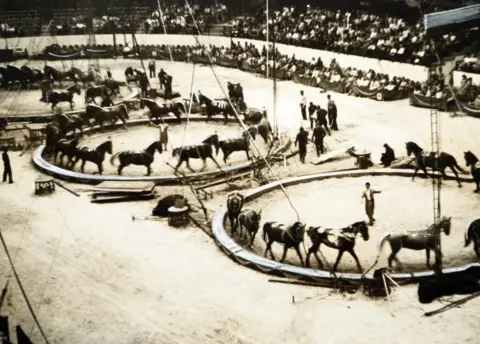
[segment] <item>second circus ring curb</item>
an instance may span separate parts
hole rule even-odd
[[[153,182],[157,185],[164,184],[177,184],[182,182],[175,174],[168,175],[136,176],[136,177],[112,175],[96,175],[71,171],[62,168],[52,164],[43,158],[43,153],[46,146],[41,144],[34,152],[32,158],[34,164],[37,169],[46,174],[65,181],[86,184],[96,184],[106,181],[119,181],[123,182],[140,181],[146,181]],[[249,162],[223,168],[222,171],[214,171],[194,173],[185,176],[190,181],[198,180],[208,178],[218,178],[222,175],[232,175],[251,170],[255,167],[263,165],[261,160]],[[126,123],[129,126],[141,125],[150,123],[148,118],[131,120]],[[207,120],[205,116],[197,115],[190,115],[188,120],[198,122]],[[84,133],[92,133],[101,130],[97,125],[96,127],[84,130]],[[173,117],[162,118],[166,122],[175,122],[178,120]],[[214,122],[223,122],[224,118],[216,118],[210,118],[209,121]],[[112,128],[116,129],[122,127],[122,124],[115,124]],[[236,123],[235,119],[228,119],[228,123]],[[187,117],[182,117],[182,125],[184,122]]]
[[[216,211],[212,223],[212,233],[215,241],[218,246],[226,255],[239,264],[258,270],[265,273],[284,277],[316,282],[323,281],[341,281],[350,282],[353,284],[359,284],[363,281],[374,281],[374,278],[370,275],[363,276],[358,273],[350,273],[336,272],[334,277],[329,271],[302,267],[281,263],[261,256],[244,248],[233,240],[226,231],[224,225],[227,213],[225,205],[221,205]],[[380,169],[362,170],[330,172],[307,175],[299,177],[290,178],[280,181],[271,183],[249,191],[244,196],[246,202],[251,201],[266,193],[279,189],[281,183],[284,187],[332,178],[375,176],[383,176],[412,177],[414,171],[410,170]],[[430,278],[434,276],[435,272],[431,270],[417,272],[389,274],[393,279],[400,282],[413,281]],[[480,267],[480,263],[470,263],[463,266],[446,268],[442,269],[444,274],[455,274],[466,270],[471,267]],[[460,180],[464,182],[472,182],[472,178],[460,177]],[[447,179],[453,179],[453,176],[447,174]]]

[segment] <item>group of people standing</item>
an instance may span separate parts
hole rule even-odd
[[[317,155],[317,157],[326,152],[324,140],[327,134],[331,137],[331,130],[338,131],[337,116],[337,108],[335,102],[332,100],[330,95],[327,95],[328,102],[326,110],[319,105],[316,105],[312,102],[308,105],[307,99],[302,89],[300,92],[300,107],[302,120],[306,121],[309,120],[312,133],[311,141],[315,144]],[[305,163],[308,142],[310,141],[309,136],[309,132],[302,126],[300,129],[295,141],[295,147],[298,143],[299,150],[300,162]]]
[[[172,95],[172,85],[173,77],[165,72],[163,68],[161,68],[159,73],[158,74],[160,89],[164,89],[164,97],[169,99]],[[154,78],[157,76],[156,71],[156,63],[155,59],[149,59],[148,63],[149,75],[150,78]]]

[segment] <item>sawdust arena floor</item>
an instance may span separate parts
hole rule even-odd
[[[343,295],[327,289],[268,283],[268,276],[235,264],[216,248],[210,239],[197,228],[173,229],[158,221],[132,221],[132,214],[148,215],[156,201],[97,205],[91,204],[83,191],[78,198],[59,188],[52,196],[38,197],[33,196],[34,180],[42,175],[32,167],[30,151],[21,157],[14,151],[11,155],[15,184],[0,184],[0,206],[1,230],[26,292],[51,343],[182,343],[322,344],[363,343],[473,343],[479,338],[480,298],[431,318],[422,317],[422,311],[397,289],[392,296],[395,317],[391,317],[388,304],[384,299],[370,300],[361,294]],[[374,159],[378,160],[383,143],[388,142],[400,156],[404,154],[404,141],[413,140],[428,149],[430,140],[429,111],[408,106],[408,101],[381,102],[333,94],[339,110],[340,131],[326,140],[332,150],[345,139],[372,149]],[[359,199],[364,179],[330,181],[302,186],[305,194],[300,197],[295,189],[290,190],[302,213],[321,224],[334,226],[363,218],[363,207]],[[386,189],[385,193],[378,196],[377,223],[370,232],[387,230],[388,221],[398,221],[393,229],[411,227],[418,228],[431,222],[431,201],[428,197],[428,186],[420,179],[402,191],[405,180],[372,178],[374,185]],[[444,237],[448,259],[475,259],[473,252],[461,247],[460,235],[468,222],[476,218],[471,209],[478,198],[471,183],[458,190],[454,182],[447,181],[443,198],[445,213],[454,217],[451,237]],[[448,114],[442,114],[442,141],[444,150],[455,155],[460,165],[464,166],[462,150],[471,149],[478,154],[480,147],[475,135],[480,129],[480,121],[472,118],[450,118]],[[316,89],[281,81],[278,86],[278,113],[280,129],[294,134],[302,123],[298,107],[298,93],[303,88],[308,98],[326,104],[326,96]],[[249,106],[272,106],[271,81],[235,70],[215,68],[224,85],[229,80],[242,82]],[[42,340],[15,282],[10,278],[9,290],[1,315],[9,315],[11,327],[20,323],[36,344]],[[188,94],[193,66],[181,63],[157,62],[157,68],[163,67],[174,76],[174,83],[184,96]],[[353,167],[353,161],[350,159],[318,166],[298,164],[294,159],[287,170],[276,169],[283,176]],[[214,97],[222,95],[209,68],[196,66],[194,88]],[[338,194],[346,205],[331,201],[328,207],[305,201],[312,187],[327,191],[329,183],[335,183],[328,201],[337,196],[334,190],[345,184],[345,190]],[[280,195],[264,195],[274,204],[282,205],[273,217],[273,206],[265,204],[265,218],[288,219],[290,211]],[[405,263],[422,267],[424,255],[402,249],[398,257]],[[358,243],[360,259],[370,259],[375,253],[372,241]],[[139,63],[120,60],[110,64],[115,74],[123,75],[124,65]],[[225,191],[206,204],[212,209],[225,202]],[[160,196],[183,191],[178,187],[156,187]],[[1,268],[6,279],[11,273],[7,259],[1,259]],[[416,299],[416,286],[402,288],[410,296]],[[423,307],[430,311],[444,305],[437,301]],[[409,213],[389,218],[396,208]],[[349,268],[348,255],[340,265],[341,270]],[[325,193],[319,192],[309,197],[325,200]],[[412,196],[426,199],[422,206]],[[312,214],[323,208],[321,219]],[[86,186],[68,185],[79,190]],[[100,61],[102,66],[109,65],[109,61]],[[363,249],[371,245],[372,252]],[[323,249],[331,260],[331,253]]]
[[[169,143],[166,150],[160,156],[157,151],[154,156],[155,160],[152,165],[152,175],[173,174],[172,166],[176,166],[178,159],[172,157],[172,150],[179,147],[191,145],[198,145],[211,134],[218,133],[220,141],[240,137],[243,130],[238,125],[232,124],[223,125],[214,123],[192,122],[187,125],[186,121],[181,124],[169,123]],[[113,143],[113,154],[129,150],[139,151],[146,148],[155,141],[159,139],[159,129],[145,125],[129,127],[127,131],[122,129],[112,132],[92,134],[91,136],[84,135],[80,141],[78,146],[88,146],[92,149],[104,142],[110,137]],[[146,166],[129,165],[122,170],[122,175],[131,176],[141,176],[146,175]],[[239,151],[231,154],[227,160],[227,166],[237,165],[248,161],[245,151]],[[118,159],[114,160],[115,166],[109,163],[111,156],[107,155],[103,165],[105,175],[117,175]],[[256,143],[262,155],[266,155],[268,147],[260,137],[256,137]],[[190,165],[195,171],[199,171],[203,166],[202,159],[190,159]],[[98,169],[95,164],[87,163],[85,167],[85,173],[97,173]],[[207,158],[207,167],[204,172],[218,171],[216,164]],[[214,159],[223,167],[225,166],[221,149],[216,156],[214,147]],[[188,175],[192,172],[186,167],[185,162],[179,170]],[[251,158],[259,154],[255,150],[249,153]],[[80,163],[73,168],[80,171]]]

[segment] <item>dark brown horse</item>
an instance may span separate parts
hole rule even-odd
[[[172,112],[176,118],[181,122],[181,114],[186,112],[184,104],[182,102],[178,102],[165,104],[160,105],[153,100],[144,98],[142,98],[140,102],[140,107],[142,110],[145,106],[150,110],[148,115],[150,122],[154,117],[158,123],[158,118],[167,117]]]
[[[413,142],[407,142],[406,145],[407,155],[409,156],[413,153],[415,158],[415,162],[416,166],[414,174],[412,177],[412,181],[414,180],[417,173],[420,169],[424,172],[426,178],[428,178],[427,170],[425,169],[430,168],[435,171],[440,171],[444,179],[446,177],[445,170],[447,167],[451,169],[455,176],[459,187],[462,186],[460,181],[459,176],[456,170],[457,169],[462,173],[468,173],[461,168],[458,164],[456,160],[451,154],[444,152],[440,152],[438,157],[433,153],[424,152],[422,148]]]
[[[470,224],[465,233],[465,247],[469,246],[472,241],[473,241],[474,245],[474,250],[478,258],[480,259],[480,219],[476,219]]]
[[[249,154],[250,146],[250,135],[255,141],[256,137],[256,130],[252,128],[249,128],[248,133],[244,132],[242,133],[242,137],[238,138],[230,139],[219,141],[218,147],[216,151],[217,155],[221,148],[223,155],[223,159],[226,165],[228,157],[234,152],[239,151],[245,151],[248,160],[251,159]]]
[[[221,167],[213,156],[213,152],[212,145],[216,148],[218,154],[218,134],[214,134],[206,138],[201,144],[197,145],[193,145],[175,148],[172,153],[172,157],[178,157],[178,162],[175,168],[175,173],[184,161],[186,163],[187,167],[190,171],[195,172],[191,167],[189,163],[189,159],[201,159],[203,162],[203,167],[201,171],[205,170],[207,166],[206,163],[206,159],[209,158],[215,163],[221,171]]]
[[[96,124],[100,126],[102,131],[104,131],[104,123],[107,122],[111,124],[111,125],[115,124],[117,120],[120,120],[126,129],[126,121],[129,117],[127,106],[125,104],[121,104],[115,105],[111,107],[105,107],[103,108],[97,105],[89,104],[86,108],[86,117],[88,121],[93,118]]]
[[[243,207],[244,203],[244,197],[241,193],[237,192],[232,192],[234,193],[229,194],[227,198],[227,212],[230,223],[232,233],[235,233],[238,223],[238,216],[240,213]]]
[[[73,97],[75,93],[79,95],[81,94],[81,90],[79,85],[77,84],[73,84],[75,85],[70,86],[63,91],[59,92],[53,91],[47,91],[46,96],[46,102],[52,104],[51,106],[52,110],[53,111],[56,105],[62,102],[69,102],[71,110],[73,110],[75,102],[74,103]]]
[[[284,248],[283,255],[280,262],[283,262],[286,256],[288,249],[293,248],[295,249],[303,267],[304,263],[300,250],[299,245],[304,241],[305,225],[297,221],[293,225],[289,226],[273,222],[266,222],[263,227],[263,239],[266,243],[266,248],[264,254],[265,258],[269,250],[271,255],[274,260],[276,259],[271,248],[272,244],[275,242],[283,244]]]
[[[71,140],[62,139],[57,142],[54,146],[54,155],[53,160],[55,164],[58,155],[60,152],[60,160],[59,165],[62,166],[63,164],[64,155],[68,157],[67,165],[64,165],[68,168],[76,154],[76,149],[78,144],[78,140],[76,138]]]
[[[307,266],[310,266],[309,258],[313,254],[317,260],[322,269],[323,264],[317,253],[322,243],[328,247],[338,250],[337,258],[333,267],[333,272],[335,272],[344,252],[348,252],[355,260],[358,268],[361,273],[362,267],[354,250],[357,235],[360,234],[365,241],[369,240],[368,224],[364,221],[359,221],[347,227],[339,229],[325,229],[319,230],[321,227],[311,227],[307,230],[307,234],[311,240],[312,244],[308,251],[306,260]]]
[[[52,122],[57,123],[62,132],[66,134],[70,131],[74,131],[73,132],[74,135],[77,129],[82,133],[83,133],[83,125],[88,125],[88,121],[87,121],[83,118],[77,115],[73,115],[69,117],[67,115],[63,114],[59,114],[52,116]]]
[[[80,160],[82,161],[81,168],[82,173],[84,173],[84,167],[87,161],[94,163],[98,166],[99,174],[103,174],[103,162],[105,158],[105,153],[112,154],[112,142],[113,141],[109,140],[104,142],[94,149],[89,149],[86,145],[76,149],[75,158],[72,162],[71,167],[73,169],[76,163]]]
[[[251,209],[243,209],[238,216],[238,223],[239,229],[240,239],[250,236],[250,241],[248,246],[251,247],[253,244],[256,235],[258,231],[260,226],[261,216],[261,210],[257,212]]]
[[[464,152],[464,157],[466,164],[467,167],[470,167],[470,171],[475,183],[476,183],[476,188],[473,192],[480,192],[480,166],[479,159],[470,151],[466,151],[468,152]]]
[[[110,160],[111,164],[114,165],[114,160],[118,158],[120,164],[118,168],[118,173],[120,176],[122,171],[126,166],[133,165],[138,165],[147,167],[147,175],[151,175],[151,165],[154,160],[155,151],[161,154],[163,152],[162,145],[159,141],[155,141],[145,149],[139,152],[133,151],[122,151],[113,155]]]
[[[93,102],[94,104],[98,104],[96,102],[96,98],[99,98],[110,97],[114,95],[114,91],[105,85],[99,85],[97,86],[93,86],[88,88],[85,92],[85,104],[90,104],[88,103]]]
[[[76,82],[75,72],[71,69],[64,71],[57,70],[57,69],[51,66],[45,64],[44,69],[44,75],[46,79],[50,80],[52,83],[52,85],[55,81],[59,82],[61,88],[62,86],[62,81],[69,79],[74,82]]]
[[[404,248],[415,250],[426,250],[426,257],[427,267],[430,268],[430,250],[435,250],[436,235],[441,234],[438,232],[443,231],[447,237],[450,233],[451,227],[451,217],[443,217],[439,223],[430,225],[427,229],[411,231],[397,232],[389,232],[383,235],[380,240],[378,246],[378,254],[375,262],[369,270],[371,270],[378,262],[384,243],[389,242],[392,251],[388,259],[388,266],[391,267],[394,259],[398,264],[400,263],[396,256],[401,249]]]

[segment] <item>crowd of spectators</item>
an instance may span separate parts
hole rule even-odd
[[[480,53],[475,54],[467,54],[462,60],[457,62],[457,70],[469,73],[473,73],[480,74]]]
[[[187,5],[181,6],[174,5],[166,7],[162,10],[163,18],[158,10],[153,11],[152,15],[144,21],[144,33],[164,33],[164,28],[162,23],[162,19],[164,23],[166,32],[172,34],[187,34],[196,33],[196,29],[193,22],[192,16],[193,15],[198,26],[201,32],[205,32],[211,24],[224,23],[228,18],[228,13],[227,8],[224,4],[219,3],[201,9],[197,4],[192,7],[192,15]]]
[[[286,7],[271,14],[269,35],[272,40],[274,36],[277,42],[361,56],[425,65],[435,61],[434,49],[442,55],[446,56],[477,39],[474,31],[457,36],[453,33],[446,34],[437,41],[435,48],[425,36],[422,22],[408,23],[403,19],[385,15],[381,16],[367,13],[361,11],[351,12],[332,11],[308,6],[304,12],[293,7]],[[239,37],[266,40],[266,25],[265,16],[261,14],[253,17],[247,17],[236,21],[233,27],[232,36]]]

